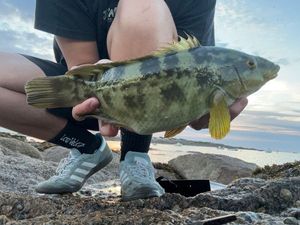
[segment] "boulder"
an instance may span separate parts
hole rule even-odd
[[[21,153],[21,154],[29,156],[33,158],[42,159],[42,157],[38,149],[27,143],[16,139],[3,137],[0,137],[0,145],[11,151]]]
[[[234,158],[228,156],[211,154],[196,153],[196,154],[183,155],[169,161],[168,164],[173,167],[176,172],[181,176],[186,179],[209,179],[209,180],[225,184],[228,184],[234,180],[240,178],[244,177],[251,176],[252,172],[256,169],[257,165],[252,163],[248,163],[242,160]]]
[[[46,161],[60,162],[60,160],[67,157],[70,151],[68,148],[66,148],[58,146],[55,146],[48,148],[42,152],[43,159]]]

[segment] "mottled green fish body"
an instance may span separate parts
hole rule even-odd
[[[214,47],[201,47],[193,37],[186,40],[182,38],[180,42],[158,51],[152,55],[133,60],[100,65],[87,66],[70,71],[65,75],[57,77],[38,78],[31,81],[26,85],[27,100],[30,105],[43,108],[71,107],[92,96],[96,97],[101,101],[101,106],[93,116],[132,130],[140,134],[149,134],[161,131],[171,131],[170,136],[175,135],[191,122],[209,112],[216,112],[210,122],[213,124],[212,130],[217,130],[213,136],[220,139],[228,132],[229,126],[228,115],[226,107],[238,98],[249,95],[256,91],[269,80],[276,77],[279,67],[268,60],[229,49]]]

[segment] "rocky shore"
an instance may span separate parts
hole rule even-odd
[[[214,217],[232,214],[236,214],[237,220],[227,224],[300,224],[300,162],[295,162],[283,165],[275,165],[259,169],[255,164],[250,164],[233,158],[215,155],[199,154],[180,156],[168,164],[155,164],[157,171],[157,176],[163,175],[171,179],[185,178],[190,179],[205,179],[228,184],[226,188],[199,194],[194,197],[187,198],[178,194],[166,194],[160,198],[155,198],[125,202],[120,201],[120,190],[118,176],[118,165],[119,157],[118,153],[114,153],[114,160],[105,168],[90,178],[87,183],[80,192],[63,195],[39,195],[34,190],[35,185],[53,175],[60,159],[68,155],[68,150],[46,143],[40,143],[28,140],[23,136],[0,133],[0,224],[79,224],[169,224],[203,224],[203,220]]]

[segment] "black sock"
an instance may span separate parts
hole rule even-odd
[[[123,128],[121,128],[121,156],[120,161],[123,161],[127,152],[130,151],[146,153],[148,153],[152,137],[152,135],[140,135],[133,132],[131,132]]]
[[[68,122],[64,128],[53,138],[48,142],[50,142],[57,145],[68,148],[74,148],[78,149],[81,153],[90,154],[94,154],[95,150],[99,148],[101,144],[101,140],[100,140],[94,135],[85,129],[68,121]]]

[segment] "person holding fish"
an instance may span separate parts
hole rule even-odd
[[[26,55],[1,53],[0,99],[1,103],[0,125],[9,129],[53,143],[70,149],[70,155],[60,163],[55,175],[37,186],[36,192],[49,194],[74,192],[79,191],[89,177],[107,165],[112,159],[112,154],[103,136],[116,136],[119,128],[113,124],[93,118],[83,118],[87,115],[95,114],[101,107],[101,101],[94,97],[87,96],[86,100],[72,108],[66,107],[39,109],[27,105],[24,86],[30,80],[41,77],[53,77],[78,70],[82,72],[76,79],[84,76],[84,67],[77,67],[86,64],[104,63],[109,64],[106,59],[113,61],[124,61],[141,57],[149,54],[178,40],[178,36],[184,37],[193,36],[197,38],[203,46],[214,46],[214,14],[216,1],[212,0],[107,0],[37,0],[36,9],[35,28],[55,35],[54,42],[54,48],[56,63]],[[141,135],[121,127],[121,151],[120,174],[122,199],[127,201],[137,199],[164,195],[164,190],[155,180],[153,167],[148,152],[152,134]],[[247,99],[243,97],[236,100],[229,108],[232,120],[247,106]],[[210,115],[206,114],[198,119],[190,122],[190,126],[197,130],[207,128]],[[68,90],[74,90],[68,85],[62,86],[57,83],[56,87]],[[94,135],[87,130],[99,130],[100,134]],[[57,91],[57,99],[64,98]],[[128,98],[128,108],[132,102]],[[34,98],[41,98],[38,93]],[[26,91],[31,91],[28,86]]]

